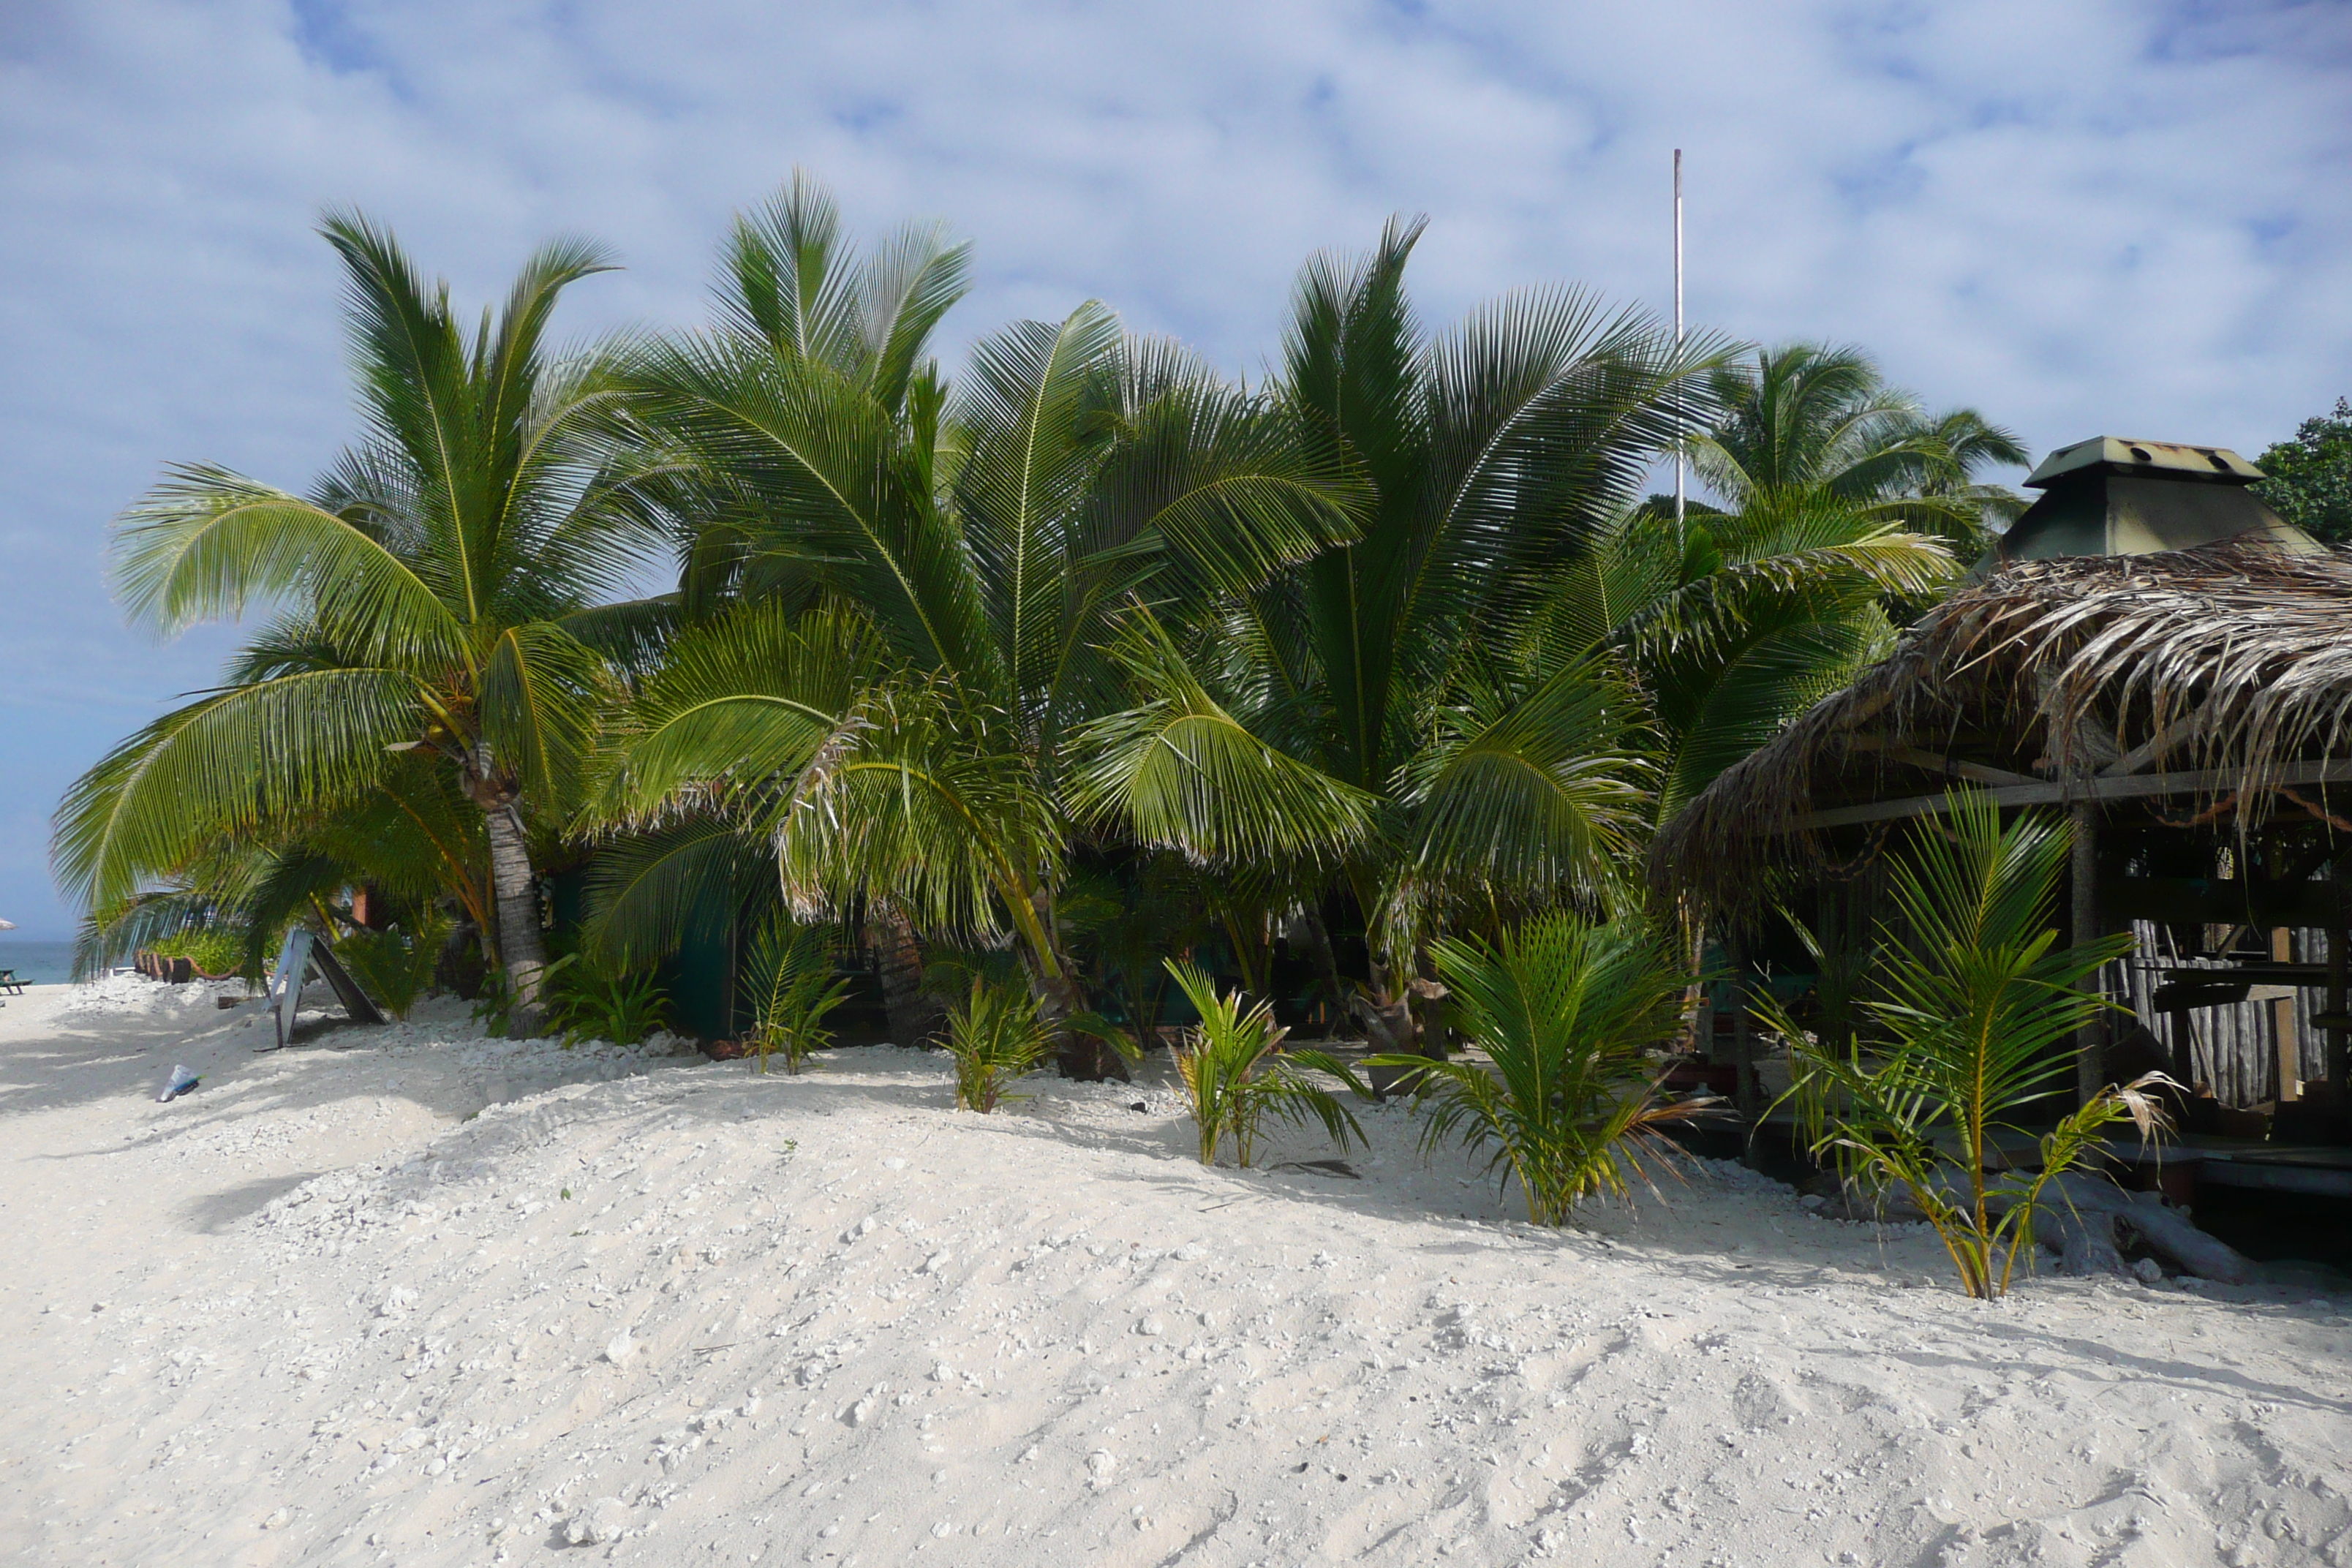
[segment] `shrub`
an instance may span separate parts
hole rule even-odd
[[[2158,1073],[2104,1089],[2039,1138],[2041,1170],[2026,1173],[2003,1169],[1996,1136],[2021,1131],[2014,1119],[2048,1100],[2074,1070],[2068,1037],[2111,1004],[2080,986],[2132,946],[2128,935],[2059,949],[2054,923],[2057,889],[2070,854],[2070,830],[2064,822],[2023,813],[2004,831],[1996,805],[1978,791],[1955,796],[1948,834],[1937,825],[1914,834],[1912,858],[1895,867],[1890,889],[1906,931],[1882,942],[1874,995],[1860,1005],[1884,1038],[1867,1057],[1854,1036],[1805,1035],[1775,1002],[1759,1004],[1756,1016],[1790,1041],[1796,1075],[1790,1091],[1815,1156],[1831,1161],[1848,1180],[1906,1188],[1947,1246],[1966,1294],[1986,1300],[2006,1293],[2019,1253],[2032,1254],[2035,1216],[2050,1183],[2090,1159],[2106,1128],[2130,1119],[2145,1138],[2163,1130],[2162,1114],[2146,1091],[2170,1081]]]
[[[1039,1018],[1037,1005],[1024,988],[983,976],[974,976],[967,997],[950,1009],[946,1045],[956,1064],[957,1106],[987,1114],[1012,1097],[1003,1092],[1011,1082],[1036,1068],[1053,1050],[1052,1033]]]
[[[551,1026],[561,1030],[565,1049],[585,1040],[604,1040],[619,1047],[637,1044],[666,1025],[667,1001],[655,975],[648,970],[631,971],[604,967],[575,952],[556,959],[544,972],[542,996]]]
[[[399,924],[380,931],[358,927],[334,942],[333,951],[360,984],[393,1018],[404,1020],[431,984],[450,926],[445,918],[426,914],[410,921],[414,931],[404,931]]]
[[[798,1075],[803,1062],[812,1054],[831,1045],[834,1036],[824,1021],[849,995],[849,984],[836,974],[833,944],[824,928],[798,925],[780,916],[763,929],[752,946],[746,978],[754,1015],[744,1042],[762,1074],[772,1053],[782,1055],[788,1074]]]
[[[1654,1051],[1675,1037],[1689,973],[1657,933],[1632,922],[1598,926],[1571,913],[1538,917],[1503,939],[1498,948],[1444,940],[1432,949],[1464,1026],[1486,1057],[1442,1061],[1405,1055],[1368,1058],[1365,1063],[1400,1070],[1400,1087],[1434,1101],[1422,1138],[1424,1154],[1447,1142],[1492,1152],[1487,1168],[1506,1184],[1516,1180],[1535,1224],[1564,1225],[1578,1204],[1599,1194],[1623,1197],[1646,1165],[1672,1161],[1672,1149],[1657,1129],[1711,1110],[1709,1100],[1664,1100]]]
[[[246,967],[246,942],[241,932],[231,930],[208,929],[186,931],[157,941],[147,950],[163,958],[188,958],[195,970],[212,977],[226,977],[242,973]]]
[[[1305,1075],[1308,1069],[1328,1073],[1360,1093],[1365,1091],[1345,1067],[1322,1051],[1282,1051],[1286,1030],[1276,1026],[1270,1005],[1261,1000],[1244,1012],[1240,991],[1219,995],[1211,978],[1191,964],[1171,960],[1166,966],[1202,1018],[1174,1055],[1198,1130],[1200,1163],[1213,1164],[1221,1143],[1231,1142],[1237,1165],[1248,1168],[1266,1117],[1299,1125],[1311,1119],[1321,1123],[1332,1142],[1343,1150],[1362,1137],[1360,1127],[1338,1098]]]

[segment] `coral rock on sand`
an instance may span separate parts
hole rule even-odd
[[[618,1541],[627,1532],[633,1519],[632,1510],[619,1499],[608,1497],[600,1500],[573,1514],[565,1526],[564,1539],[573,1546],[601,1544]]]
[[[941,1058],[886,1048],[834,1051],[796,1079],[681,1056],[482,1039],[455,1009],[257,1057],[232,1016],[133,997],[64,1010],[51,998],[0,1016],[0,1208],[12,1252],[0,1289],[0,1452],[18,1460],[0,1504],[12,1563],[520,1563],[571,1542],[633,1563],[1056,1568],[1066,1564],[1789,1563],[2332,1564],[2352,1557],[2352,1364],[2338,1281],[2266,1268],[2244,1286],[2035,1274],[2002,1304],[1967,1302],[1920,1227],[1841,1222],[1748,1171],[1704,1166],[1633,1211],[1601,1208],[1564,1234],[1517,1224],[1475,1166],[1418,1160],[1410,1107],[1366,1108],[1357,1183],[1277,1165],[1330,1151],[1286,1129],[1255,1172],[1202,1168],[1171,1096],[1034,1079],[1017,1112],[959,1117]],[[203,1094],[154,1104],[159,1057],[207,1073]]]

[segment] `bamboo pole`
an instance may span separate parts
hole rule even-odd
[[[1683,152],[1677,147],[1673,155],[1674,304],[1674,334],[1678,367],[1685,339],[1684,310],[1684,246]],[[1685,543],[1685,459],[1681,447],[1677,444],[1675,465],[1675,543],[1679,550]],[[1676,435],[1681,436],[1681,401],[1678,388],[1675,407]]]

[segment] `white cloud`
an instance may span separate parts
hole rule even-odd
[[[208,458],[298,483],[348,431],[330,255],[310,232],[322,205],[352,202],[386,221],[466,299],[488,298],[534,241],[582,230],[618,247],[631,270],[583,284],[566,310],[572,327],[698,320],[711,245],[725,217],[803,163],[829,178],[863,229],[937,215],[977,242],[982,287],[950,321],[951,339],[1096,296],[1252,374],[1275,349],[1290,276],[1311,249],[1367,245],[1391,211],[1431,212],[1414,286],[1433,321],[1510,286],[1562,276],[1664,306],[1668,151],[1688,147],[1692,318],[1747,337],[1823,336],[1863,342],[1936,404],[1972,403],[2042,448],[2104,429],[2259,447],[2352,387],[2351,13],[2336,4],[2165,8],[2117,0],[1579,6],[1539,4],[703,4],[79,0],[19,4],[0,19],[0,351],[14,374],[0,387],[0,540],[13,590],[0,605],[0,703],[12,752],[41,759],[0,778],[0,910],[27,925],[60,923],[40,866],[47,813],[61,783],[171,695],[205,679],[218,637],[157,650],[122,634],[97,573],[105,520],[171,458]]]

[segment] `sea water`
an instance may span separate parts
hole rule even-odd
[[[62,984],[72,980],[74,944],[61,942],[11,941],[0,937],[0,969],[13,969],[16,980],[27,984]]]

